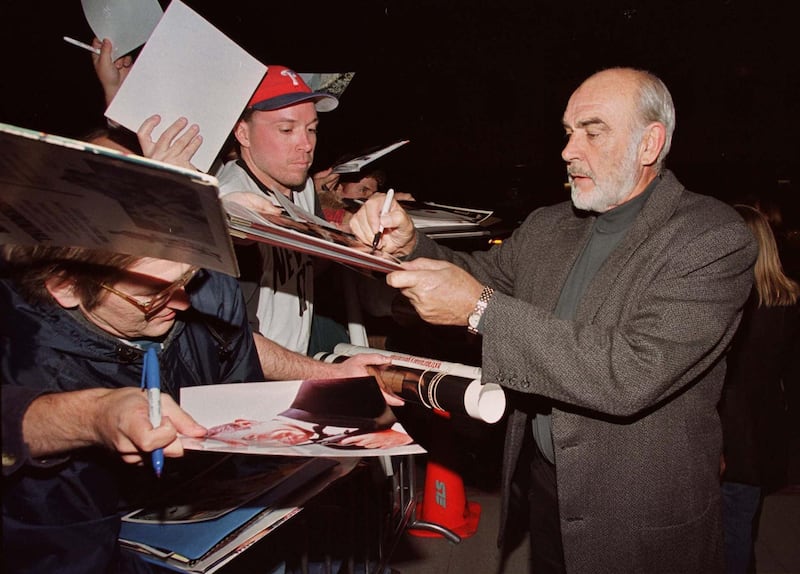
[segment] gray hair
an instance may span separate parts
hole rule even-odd
[[[664,161],[670,149],[673,134],[675,127],[675,109],[671,94],[663,81],[651,73],[638,70],[638,97],[636,102],[639,119],[642,128],[652,122],[658,122],[664,125],[666,133],[664,145],[658,157],[654,167],[658,173],[662,170]]]

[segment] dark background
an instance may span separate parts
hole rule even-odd
[[[593,71],[618,64],[645,68],[659,75],[671,89],[677,107],[677,130],[668,164],[688,187],[732,201],[751,192],[780,201],[790,218],[798,217],[792,198],[798,184],[792,179],[800,162],[800,117],[796,27],[785,2],[721,0],[687,2],[597,1],[352,0],[291,2],[186,0],[188,4],[264,64],[282,63],[300,71],[356,71],[356,75],[336,111],[323,115],[315,169],[322,169],[342,154],[407,137],[411,143],[379,161],[397,190],[413,192],[417,198],[493,209],[518,220],[534,207],[567,198],[560,152],[564,140],[560,117],[571,91]],[[92,36],[78,0],[57,0],[53,2],[3,2],[3,101],[0,121],[77,138],[104,121],[102,95],[93,72],[89,53],[62,41],[65,34],[90,43]]]

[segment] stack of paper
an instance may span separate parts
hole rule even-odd
[[[320,485],[316,482],[323,479],[339,464],[337,460],[322,458],[288,458],[233,456],[166,493],[161,499],[123,517],[120,539],[122,546],[141,555],[144,559],[176,570],[209,574],[233,559],[301,510],[300,504],[341,474],[333,474]]]

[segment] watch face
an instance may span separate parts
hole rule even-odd
[[[468,318],[468,322],[469,326],[476,329],[480,320],[480,314],[474,312],[470,314]]]

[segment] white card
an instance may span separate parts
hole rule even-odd
[[[133,131],[137,131],[145,119],[155,114],[160,115],[161,121],[152,134],[156,140],[174,121],[185,116],[191,124],[198,124],[204,141],[190,162],[201,171],[209,170],[245,106],[266,72],[266,67],[195,12],[179,0],[172,1],[134,63],[127,77],[105,113],[108,118]]]

